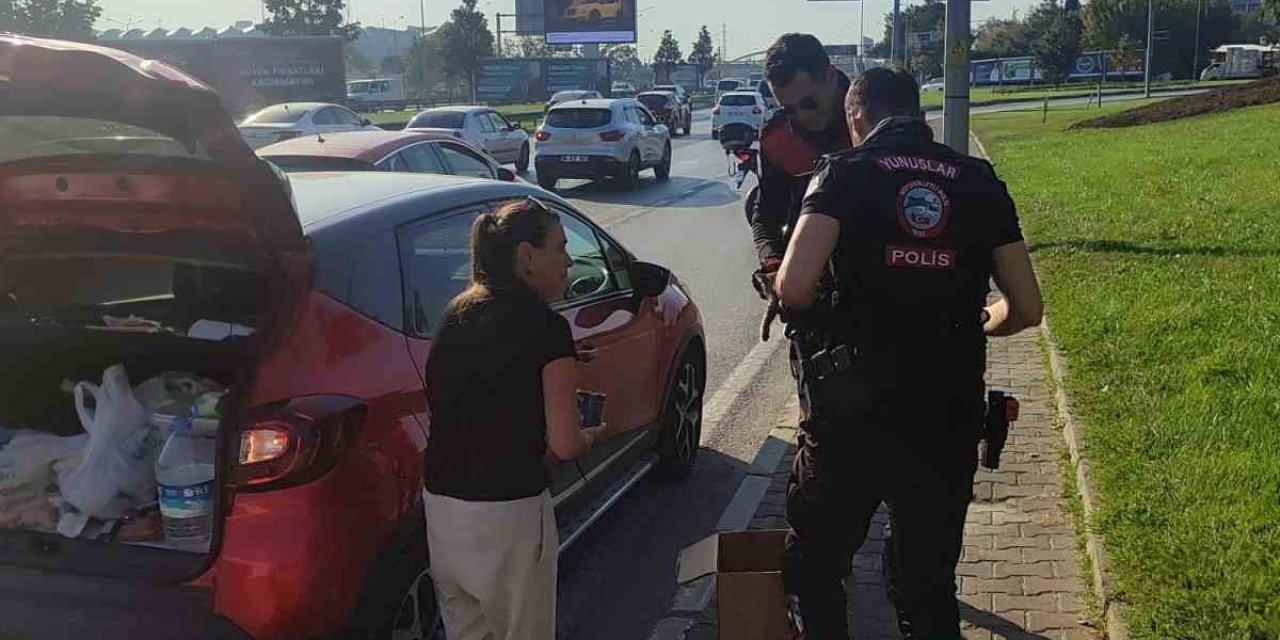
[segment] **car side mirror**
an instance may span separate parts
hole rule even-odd
[[[362,124],[365,126],[369,126],[373,124],[370,119],[366,118],[362,120]]]
[[[505,167],[498,167],[497,171],[498,179],[502,181],[511,182],[516,181],[517,176],[515,172]]]
[[[660,296],[671,283],[672,273],[666,268],[650,263],[635,260],[630,266],[629,270],[633,287],[637,295],[642,298],[650,298]]]

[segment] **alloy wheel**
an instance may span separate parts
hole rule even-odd
[[[700,442],[702,415],[702,381],[696,365],[688,361],[683,364],[675,390],[673,407],[676,413],[675,436],[677,458],[682,463],[686,463],[694,457]]]

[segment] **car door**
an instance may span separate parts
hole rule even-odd
[[[493,210],[489,203],[477,203],[404,225],[397,230],[397,246],[402,277],[405,333],[409,350],[418,371],[424,372],[432,338],[449,302],[469,285],[470,231],[475,219],[480,213]],[[551,467],[551,492],[553,496],[567,491],[582,480],[580,469],[574,462],[558,462]]]
[[[657,421],[658,333],[662,325],[656,300],[635,298],[623,253],[573,209],[555,204],[568,241],[567,250],[572,260],[564,298],[556,307],[568,320],[579,348],[594,351],[594,359],[579,366],[580,388],[606,393],[604,420],[624,434],[596,447],[578,461],[583,473],[589,477],[644,435],[644,429]]]
[[[659,124],[653,116],[644,108],[637,106],[636,111],[640,121],[642,132],[642,140],[646,148],[645,157],[646,162],[651,163],[658,162],[663,152],[664,137],[661,131],[666,127]]]
[[[496,112],[490,112],[489,117],[493,123],[498,133],[498,137],[500,141],[501,155],[495,156],[500,163],[511,163],[516,161],[524,141],[523,132],[500,114]]]
[[[476,112],[469,115],[474,122],[478,135],[479,144],[477,146],[496,159],[501,155],[501,140],[493,120],[489,116],[487,112]]]
[[[449,174],[461,176],[494,179],[498,179],[496,168],[490,161],[480,156],[473,151],[459,144],[448,142],[440,142],[435,144],[446,164]]]

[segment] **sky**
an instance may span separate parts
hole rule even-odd
[[[892,0],[638,0],[639,44],[641,58],[652,57],[664,29],[671,29],[686,56],[702,25],[708,25],[719,48],[723,28],[729,59],[765,49],[781,33],[788,31],[812,32],[827,44],[856,44],[861,29],[865,28],[866,36],[880,40],[883,35],[883,16],[892,10]],[[240,20],[260,21],[263,9],[260,0],[97,0],[104,11],[97,28],[133,28],[226,27]],[[373,27],[402,28],[420,23],[419,0],[348,0],[352,19]],[[1037,0],[985,0],[972,2],[972,17],[976,24],[990,17],[1009,17],[1015,9],[1021,16]],[[428,27],[446,20],[459,0],[422,0]],[[493,13],[514,13],[515,0],[480,0],[478,7],[493,22]],[[865,1],[865,27],[861,28],[862,9]]]

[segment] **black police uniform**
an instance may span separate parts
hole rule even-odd
[[[1022,239],[1013,202],[988,162],[958,154],[934,141],[932,129],[920,118],[893,118],[882,122],[861,146],[828,157],[806,193],[801,214],[820,214],[840,220],[840,234],[831,262],[835,292],[820,330],[825,366],[815,366],[813,346],[805,346],[802,387],[808,403],[802,422],[801,445],[788,486],[787,513],[790,526],[784,575],[787,593],[796,596],[809,640],[847,639],[846,596],[841,582],[881,500],[891,505],[893,596],[907,638],[954,640],[960,638],[955,580],[984,414],[985,339],[980,318],[988,292],[995,248]],[[844,365],[833,367],[830,354],[840,351]]]
[[[810,132],[792,124],[784,112],[779,111],[765,124],[761,134],[759,161],[759,185],[748,198],[747,212],[761,264],[775,270],[786,250],[789,230],[794,228],[804,193],[823,155],[847,149],[851,146],[851,138],[846,120],[838,108],[828,128],[821,132]],[[844,96],[849,89],[850,79],[838,70],[838,96]]]

